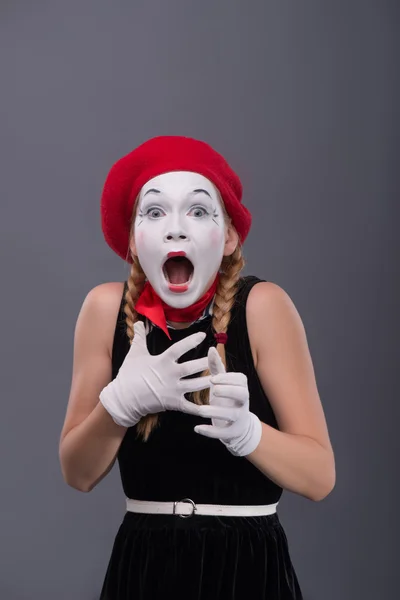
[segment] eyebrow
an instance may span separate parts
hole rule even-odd
[[[196,194],[203,193],[210,197],[211,199],[211,195],[205,189],[199,188],[192,191],[191,194]],[[147,190],[144,195],[143,197],[151,193],[159,194],[162,192],[161,191],[155,188],[150,188],[152,189]]]
[[[195,189],[192,193],[195,194],[199,193],[203,193],[210,197],[211,199],[211,195],[204,189],[200,188],[199,189]]]
[[[161,193],[160,190],[153,188],[145,192],[145,193],[143,197],[150,193],[160,194]]]

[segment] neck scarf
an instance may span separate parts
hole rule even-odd
[[[167,321],[183,323],[191,323],[197,320],[211,301],[216,291],[219,277],[217,276],[209,289],[197,302],[186,308],[173,308],[166,304],[156,293],[149,282],[146,282],[138,300],[135,305],[135,310],[140,314],[148,318],[151,322],[159,327],[165,332],[169,339],[171,339],[167,325]]]

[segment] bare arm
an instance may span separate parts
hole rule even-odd
[[[109,472],[115,461],[118,450],[127,429],[116,424],[99,401],[99,393],[111,380],[112,373],[111,358],[112,346],[117,316],[123,289],[123,283],[106,283],[98,286],[90,291],[85,299],[78,317],[75,332],[72,382],[65,420],[60,439],[59,454],[63,476],[67,484],[83,492],[89,492]]]
[[[320,400],[304,328],[300,316],[288,295],[278,286],[269,282],[256,284],[249,295],[247,316],[249,335],[259,377],[265,391],[269,398],[279,424],[279,431],[263,423],[262,439],[256,450],[247,457],[254,465],[282,487],[316,501],[321,500],[329,494],[335,483],[335,461],[322,406]]]

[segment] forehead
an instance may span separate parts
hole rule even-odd
[[[185,196],[195,190],[204,189],[214,199],[218,199],[219,195],[217,189],[212,182],[202,175],[197,173],[186,171],[178,171],[162,174],[157,176],[148,181],[142,188],[139,196],[142,197],[151,189],[156,189],[163,194],[173,196]]]

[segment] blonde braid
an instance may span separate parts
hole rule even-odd
[[[143,289],[145,281],[145,275],[136,257],[133,257],[133,261],[129,277],[127,281],[128,288],[125,294],[124,310],[126,317],[125,321],[127,334],[131,344],[134,337],[134,324],[138,319],[138,314],[135,309],[135,304],[139,297]],[[140,420],[137,426],[137,433],[147,440],[151,431],[158,421],[158,416],[152,414],[144,417]]]
[[[212,325],[215,333],[226,333],[231,319],[231,312],[234,302],[241,271],[244,267],[245,263],[240,244],[238,245],[232,255],[224,258],[222,262],[219,282],[214,301]],[[209,400],[209,389],[193,392],[193,399],[196,404],[207,404]],[[216,348],[223,363],[226,368],[226,356],[224,344],[217,344]],[[210,371],[205,371],[202,375],[208,375]]]
[[[125,294],[124,312],[126,316],[125,323],[126,321],[127,334],[131,344],[134,336],[134,330],[133,328],[134,324],[138,319],[137,313],[135,310],[135,304],[139,297],[143,289],[145,280],[145,275],[138,261],[134,260],[132,264],[130,274],[127,283],[128,288]]]

